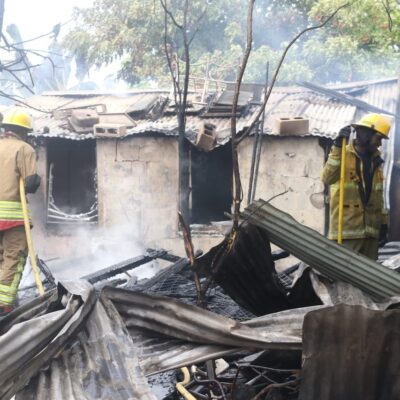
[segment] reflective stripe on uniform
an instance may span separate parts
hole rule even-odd
[[[358,190],[358,186],[357,182],[345,182],[344,184],[344,188],[354,188]],[[332,184],[331,187],[333,189],[339,190],[340,189],[340,185],[338,184]]]
[[[375,238],[379,237],[379,230],[376,229],[370,226],[366,226],[365,229],[359,230],[343,230],[342,234],[344,239],[359,238],[369,237],[373,237]],[[336,240],[338,235],[337,229],[336,231],[332,229],[329,234],[329,238],[332,239]]]
[[[13,201],[0,201],[0,220],[15,221],[19,221],[24,220],[24,214],[23,216],[22,206],[21,202]]]
[[[365,230],[367,234],[368,235],[372,235],[374,237],[379,237],[380,230],[367,225],[365,229]]]
[[[355,237],[356,238],[360,237],[360,238],[365,236],[366,231],[364,229],[362,230],[343,230],[342,232],[343,238]],[[338,233],[337,230],[331,230],[330,235],[331,236],[337,238]]]
[[[340,160],[332,159],[333,158],[328,158],[327,163],[329,165],[336,166],[340,165],[341,161],[340,163]]]
[[[378,238],[380,226],[387,220],[383,215],[384,211],[383,206],[383,174],[379,154],[374,155],[372,161],[376,169],[373,177],[371,191],[368,202],[364,205],[362,194],[365,193],[364,177],[358,165],[363,163],[358,158],[352,142],[346,148],[346,163],[344,187],[344,203],[342,233],[344,239]],[[339,200],[340,194],[339,181],[340,149],[333,147],[332,151],[327,161],[327,166],[322,173],[330,187],[330,217],[329,238],[335,240],[337,239],[339,208]]]
[[[0,305],[12,305],[16,299],[18,288],[22,275],[26,261],[25,257],[20,257],[19,264],[18,262],[17,268],[12,281],[10,285],[0,284]]]

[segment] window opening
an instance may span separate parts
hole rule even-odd
[[[47,221],[49,224],[82,223],[96,223],[98,219],[97,180],[96,157],[96,142],[92,140],[75,141],[63,139],[57,139],[49,142],[47,147],[48,169],[48,198]]]

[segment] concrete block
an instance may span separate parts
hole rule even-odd
[[[100,138],[104,137],[108,138],[113,137],[122,137],[126,135],[126,125],[120,124],[108,124],[102,123],[104,124],[97,124],[93,126],[94,133],[95,137],[99,137]]]
[[[92,109],[76,109],[71,112],[70,122],[74,124],[72,125],[76,125],[79,127],[84,127],[86,128],[91,127],[95,124],[99,122],[99,119],[97,111]]]
[[[212,124],[208,123],[203,123],[203,124],[200,128],[197,137],[196,144],[197,148],[198,148],[206,152],[210,151],[215,147],[216,131],[216,126]]]
[[[277,118],[276,122],[277,126],[277,132],[282,135],[304,135],[309,133],[309,120],[302,117],[282,118]]]

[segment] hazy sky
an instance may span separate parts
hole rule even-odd
[[[70,20],[73,6],[85,7],[90,6],[94,0],[5,0],[5,5],[4,26],[14,23],[17,24],[24,39],[25,40],[51,31],[53,26],[59,22],[64,23]],[[64,29],[64,33],[68,27],[67,25]]]

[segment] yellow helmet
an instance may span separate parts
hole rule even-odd
[[[374,113],[370,113],[361,118],[358,123],[352,125],[355,126],[361,126],[366,127],[372,129],[384,138],[387,139],[389,138],[389,132],[391,127],[391,123],[389,119],[383,115]]]
[[[22,109],[20,108],[15,108],[13,109],[8,111],[4,114],[2,122],[2,125],[11,125],[20,127],[25,128],[30,131],[32,131],[33,127],[32,118],[29,114]]]

